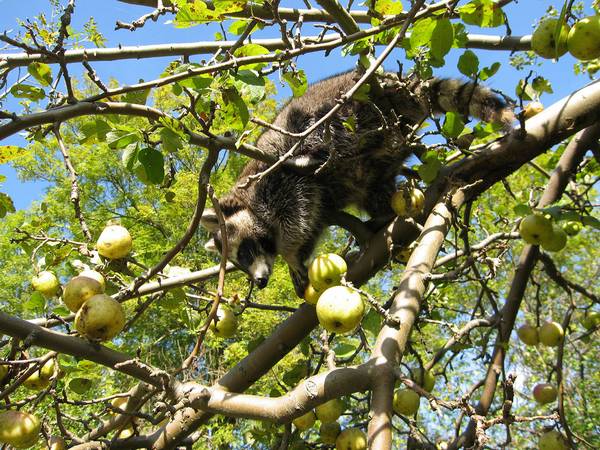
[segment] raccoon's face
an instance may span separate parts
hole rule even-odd
[[[276,255],[276,244],[272,233],[265,226],[261,225],[254,214],[246,208],[231,210],[223,207],[223,213],[227,234],[227,259],[240,269],[249,275],[257,286],[261,289],[267,285],[272,269]],[[212,238],[205,244],[205,248],[210,251],[223,252],[223,241],[216,213],[212,208],[205,208],[200,224],[212,234]]]

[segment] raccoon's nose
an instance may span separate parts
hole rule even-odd
[[[268,282],[268,278],[266,277],[258,277],[260,278],[256,278],[255,282],[258,288],[261,289],[265,288],[266,287]]]

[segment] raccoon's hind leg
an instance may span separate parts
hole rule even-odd
[[[293,256],[284,257],[288,265],[290,274],[297,297],[304,298],[305,291],[309,284],[308,273],[308,262],[313,252],[316,242],[316,238],[310,239],[299,247]]]
[[[307,267],[302,265],[300,266],[294,266],[288,265],[290,274],[294,287],[296,294],[299,298],[304,298],[305,291],[309,284]]]
[[[396,189],[395,179],[390,179],[385,179],[373,182],[367,186],[367,195],[365,199],[365,204],[361,206],[369,215],[371,219],[366,224],[373,232],[377,231],[392,220],[396,216],[391,207],[391,199]]]

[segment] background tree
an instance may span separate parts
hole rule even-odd
[[[0,56],[0,161],[10,164],[22,180],[47,182],[43,200],[15,211],[12,190],[0,194],[0,249],[5,274],[0,281],[0,417],[0,440],[16,447],[54,445],[82,448],[331,448],[339,431],[310,424],[311,409],[325,422],[322,404],[341,398],[343,413],[337,420],[342,429],[358,428],[367,433],[370,448],[536,448],[550,429],[561,433],[556,444],[541,443],[540,448],[599,448],[598,302],[597,195],[600,85],[582,80],[597,71],[598,59],[577,62],[564,98],[533,117],[553,88],[530,45],[531,37],[511,35],[518,11],[512,1],[370,2],[358,7],[325,0],[293,10],[276,2],[217,1],[126,1],[151,8],[134,21],[115,20],[119,32],[191,28],[211,35],[188,43],[166,42],[162,45],[104,47],[106,39],[92,17],[77,30],[75,1],[51,1],[52,14],[32,14],[15,29],[0,36],[5,45]],[[315,53],[320,58],[341,52],[344,63],[362,73],[403,68],[406,76],[461,75],[478,82],[503,84],[505,94],[515,97],[518,122],[510,132],[451,113],[423,124],[408,143],[416,149],[400,182],[412,181],[426,193],[423,209],[409,218],[398,217],[378,232],[366,235],[358,222],[329,228],[317,251],[343,254],[349,263],[345,281],[358,288],[369,307],[357,331],[342,336],[329,333],[319,326],[314,307],[296,298],[285,265],[279,262],[267,288],[258,292],[236,269],[204,251],[208,235],[197,226],[204,207],[229,189],[249,157],[277,163],[253,144],[275,115],[282,83],[297,97],[308,88],[303,58]],[[99,344],[77,334],[73,314],[63,303],[68,281],[89,268],[106,278],[106,293],[119,301],[125,312],[125,327],[113,340]],[[519,223],[534,212],[569,233],[565,249],[554,253],[520,240]],[[96,240],[109,221],[125,226],[133,238],[133,251],[123,258],[107,259],[96,252]],[[560,44],[560,26],[596,12],[596,4],[567,2],[540,10],[537,19],[556,18],[547,39]],[[120,68],[128,59],[168,57],[159,76],[131,85],[120,81]],[[556,346],[526,345],[512,332],[527,324],[540,328],[547,320],[560,323],[566,335]],[[237,316],[237,332],[225,338],[208,329],[220,306],[226,304]],[[557,399],[541,406],[534,387],[543,382],[557,389]],[[54,272],[63,288],[39,284],[43,272]],[[5,434],[16,424],[31,428],[17,440]],[[409,403],[399,404],[401,396],[421,400],[416,413]],[[564,57],[555,62],[566,78],[571,69]],[[476,35],[480,28],[491,28],[496,35]],[[397,395],[393,391],[406,388],[419,394]]]

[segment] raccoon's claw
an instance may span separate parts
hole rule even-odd
[[[304,267],[303,270],[295,270],[290,267],[290,273],[294,287],[296,293],[299,298],[304,298],[305,291],[309,284],[307,271]]]

